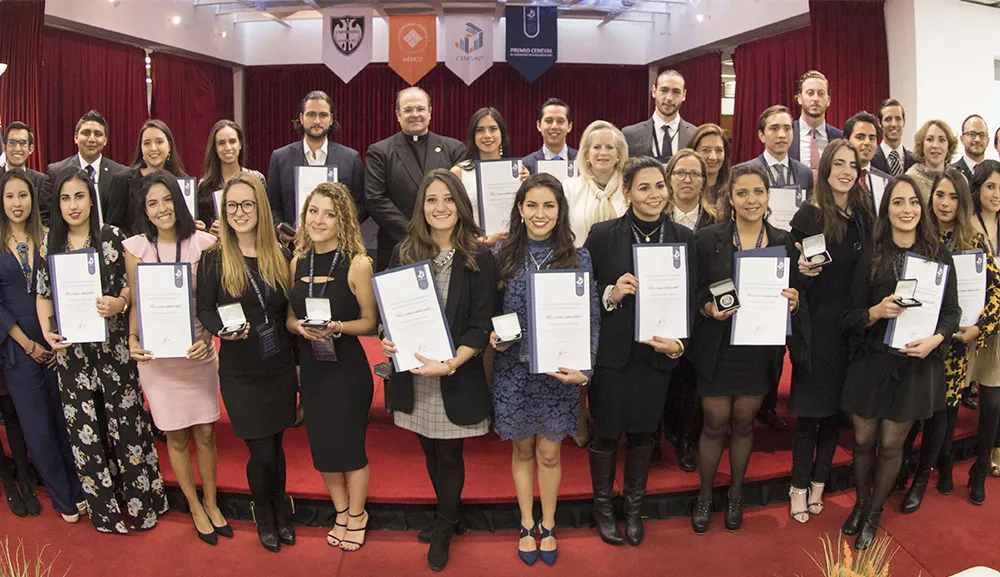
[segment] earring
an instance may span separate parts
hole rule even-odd
[[[499,148],[499,153],[502,158],[504,156],[503,152],[503,148],[502,143]]]

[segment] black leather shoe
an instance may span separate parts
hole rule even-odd
[[[219,536],[227,538],[233,539],[234,533],[228,521],[221,527],[213,525],[214,533]]]
[[[986,497],[985,490],[986,468],[981,466],[977,461],[970,470],[968,483],[969,491],[969,500],[976,505],[982,505],[985,501]]]
[[[595,450],[592,445],[589,452],[590,456],[590,470],[594,495],[593,518],[602,541],[610,545],[620,546],[624,544],[624,537],[616,523],[613,507],[613,487],[616,464],[616,451],[604,452]]]
[[[869,511],[866,515],[860,531],[856,537],[854,546],[856,550],[861,551],[867,550],[874,542],[876,537],[882,511]]]
[[[26,511],[30,516],[38,516],[41,511],[41,506],[39,500],[35,494],[33,485],[28,482],[20,482],[18,485],[22,499],[24,503]]]
[[[709,529],[711,518],[712,499],[711,496],[708,500],[704,501],[699,498],[694,510],[691,518],[693,531],[698,535],[703,535],[707,533]]]
[[[842,527],[842,534],[850,536],[857,535],[861,529],[868,507],[867,503],[857,502]]]
[[[918,471],[914,477],[912,484],[901,505],[901,512],[904,514],[911,514],[917,511],[920,507],[929,481],[930,471]]]
[[[196,523],[194,526],[199,539],[204,542],[212,546],[216,546],[218,542],[218,535],[214,530],[209,533],[203,533],[198,529]]]
[[[961,402],[962,406],[975,411],[979,407],[978,398],[974,396],[966,395]]]
[[[261,503],[251,502],[251,512],[257,527],[259,539],[263,547],[268,551],[276,553],[280,551],[281,545],[281,541],[275,528],[275,522],[273,510],[269,503]]]
[[[937,488],[938,492],[943,495],[950,495],[953,491],[954,487],[953,474],[953,460],[949,457],[942,457],[939,462]]]
[[[734,499],[730,496],[728,503],[724,519],[725,523],[725,528],[729,531],[734,532],[739,530],[743,521],[743,516],[742,497],[741,495]]]
[[[644,446],[629,446],[629,451],[625,462],[623,492],[625,501],[624,509],[626,526],[625,531],[626,541],[633,546],[640,545],[644,537],[644,529],[641,512],[647,482],[652,450],[652,445]]]
[[[448,562],[450,549],[450,542],[451,538],[455,533],[455,527],[458,521],[449,521],[439,514],[436,519],[432,533],[430,545],[427,556],[428,567],[435,572],[443,570]]]
[[[685,472],[695,472],[697,469],[697,462],[694,453],[693,444],[685,440],[681,442],[676,451],[679,468]]]
[[[433,532],[433,524],[432,526],[419,531],[417,537],[419,543],[430,544]],[[460,515],[460,520],[455,524],[454,531],[454,535],[464,535],[466,529]]]
[[[290,546],[295,545],[296,539],[291,517],[295,510],[294,501],[290,496],[285,495],[274,504],[274,509],[275,527],[281,543]]]
[[[28,514],[25,504],[21,496],[16,482],[12,479],[3,479],[2,483],[7,503],[12,513],[19,517],[26,517]]]

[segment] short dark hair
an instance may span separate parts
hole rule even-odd
[[[672,69],[667,69],[659,72],[654,82],[654,85],[658,85],[660,79],[664,76],[675,76],[681,79],[685,84],[685,90],[686,88],[686,81],[684,77],[681,73],[676,70]]]
[[[192,236],[196,230],[194,220],[188,208],[175,176],[163,169],[155,169],[142,178],[138,195],[136,199],[139,203],[138,232],[145,235],[150,242],[155,241],[158,235],[158,229],[149,219],[145,209],[146,197],[152,187],[157,184],[165,186],[170,193],[174,209],[176,242],[180,242]]]
[[[985,123],[985,120],[978,114],[971,114],[962,121],[960,131],[960,135],[965,133],[965,127],[966,123],[972,119],[977,118],[981,120]]]
[[[994,146],[1000,146],[1000,127],[998,127],[994,135]]]
[[[431,102],[431,98],[430,94],[423,89],[418,86],[412,86],[403,89],[398,92],[396,97],[395,104],[395,111],[398,113],[400,109],[399,103],[401,97],[403,93],[409,90],[414,90],[418,91],[423,94],[423,95],[427,101],[428,108],[432,108]]]
[[[538,111],[537,121],[539,122],[542,120],[544,113],[544,109],[550,106],[558,106],[566,108],[567,121],[573,122],[572,110],[568,104],[559,98],[551,97],[543,102]]]
[[[664,164],[657,159],[649,156],[638,156],[636,157],[630,157],[626,162],[622,170],[623,187],[627,190],[631,189],[636,176],[641,170],[649,168],[655,168],[665,175]]]
[[[758,121],[758,129],[761,133],[765,131],[767,119],[771,116],[783,113],[791,115],[790,111],[786,106],[778,104],[779,105],[773,105],[764,110],[761,114]]]
[[[79,132],[83,124],[87,122],[96,122],[102,126],[106,135],[108,132],[108,124],[102,115],[95,110],[90,110],[81,117],[77,123],[75,129],[75,134]]]
[[[307,102],[311,100],[320,100],[326,102],[330,106],[331,118],[331,124],[329,132],[336,132],[340,126],[337,117],[337,113],[335,105],[332,99],[326,92],[319,90],[312,90],[301,99],[298,115],[303,114]],[[305,130],[297,115],[293,122],[293,128],[300,134],[304,134]]]
[[[891,106],[897,106],[901,108],[902,114],[903,119],[905,120],[905,110],[901,103],[897,100],[893,98],[887,98],[881,102],[878,109],[878,119],[880,123],[884,117],[884,110]]]
[[[844,125],[844,138],[849,140],[854,131],[855,124],[859,122],[872,124],[876,131],[876,136],[881,137],[879,121],[870,113],[864,110],[862,110],[849,118]]]
[[[20,121],[14,121],[5,128],[3,135],[3,142],[5,145],[10,132],[14,130],[24,130],[28,132],[28,139],[29,145],[33,145],[33,134],[28,125]]]

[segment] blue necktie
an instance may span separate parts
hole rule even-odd
[[[563,160],[561,156],[557,155],[553,157],[553,160]]]

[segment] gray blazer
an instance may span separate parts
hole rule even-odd
[[[655,156],[652,138],[655,127],[652,116],[645,121],[622,128],[629,150],[629,157],[646,156]],[[677,147],[673,152],[687,147],[697,127],[681,118],[678,126]]]

